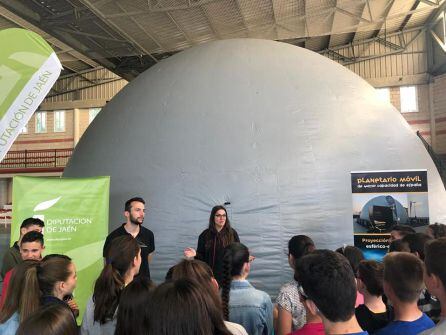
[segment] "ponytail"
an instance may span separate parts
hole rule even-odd
[[[235,275],[236,276],[240,275],[242,270],[245,263],[249,262],[249,252],[248,248],[244,245],[240,243],[232,243],[225,248],[223,257],[222,286],[222,308],[225,321],[229,319],[229,309],[230,291],[232,279]]]
[[[97,280],[96,280],[94,289],[93,300],[95,305],[94,312],[94,320],[102,324],[106,323],[108,320],[112,320],[117,307],[121,291],[125,285],[124,280],[118,270],[114,269],[110,263],[106,264]]]
[[[108,321],[113,319],[118,306],[121,292],[125,285],[125,274],[131,269],[134,260],[139,254],[140,248],[136,240],[130,234],[113,239],[106,253],[106,264],[95,283],[93,296],[94,308],[94,321],[104,324]]]
[[[232,271],[232,260],[231,253],[229,249],[224,249],[223,263],[222,267],[223,267],[222,275],[221,286],[222,291],[221,292],[222,306],[223,316],[225,320],[229,321],[229,306],[230,290],[232,279],[231,273]]]
[[[40,295],[36,272],[36,267],[40,263],[36,260],[25,260],[14,268],[7,291],[5,294],[6,298],[3,305],[0,310],[0,324],[5,323],[17,311],[22,321],[30,314],[36,310],[39,306]]]
[[[20,320],[24,320],[30,315],[38,309],[40,305],[40,297],[41,295],[39,285],[38,277],[37,273],[40,268],[40,264],[36,264],[38,265],[32,267],[26,272],[23,290],[21,293],[21,301],[19,310]]]

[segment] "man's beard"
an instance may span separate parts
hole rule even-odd
[[[143,221],[143,219],[141,222],[136,219],[132,216],[130,216],[130,222],[136,225],[142,225]]]

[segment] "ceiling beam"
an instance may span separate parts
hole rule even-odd
[[[395,2],[395,0],[391,0],[391,1],[387,3],[385,8],[384,11],[384,16],[383,14],[384,19],[380,22],[379,28],[375,29],[372,36],[376,38],[379,34],[384,24],[391,9]]]
[[[370,7],[369,0],[366,0],[362,9],[362,12],[364,12],[367,10],[368,13],[370,18],[370,21],[373,21],[373,19]],[[349,40],[351,44],[354,40],[357,32],[359,28],[360,24],[358,24],[358,26],[354,32],[352,32],[350,36],[351,36]],[[362,15],[361,16],[362,18]]]
[[[370,0],[366,0],[365,2],[365,6],[366,5],[370,20],[371,21],[373,21],[373,18],[370,5],[370,1],[369,3]]]
[[[117,42],[126,43],[127,41],[123,39],[118,39],[114,37],[109,37],[97,34],[92,33],[88,33],[72,29],[56,27],[53,29],[56,30],[69,33],[81,36],[93,37],[94,38],[108,41],[112,41]]]
[[[372,21],[364,18],[362,16],[356,15],[344,9],[340,8],[335,5],[335,10],[343,14],[351,17],[356,19],[360,22],[363,22],[368,24],[372,23]]]
[[[334,1],[333,5],[335,10],[334,10],[332,15],[331,16],[332,21],[331,24],[331,31],[327,39],[327,41],[324,49],[328,49],[330,46],[331,41],[333,34],[334,25],[335,21],[335,17],[338,11],[341,13],[343,13],[343,11],[339,11],[337,7],[338,1],[336,0],[332,0]],[[350,12],[349,14],[351,14]]]
[[[72,71],[75,76],[78,76],[89,82],[93,84],[97,83],[96,82],[90,79],[83,74],[85,73],[80,73],[76,70],[66,65],[64,65],[64,68],[69,70]],[[89,72],[91,72],[90,70]]]
[[[75,58],[81,61],[87,65],[93,67],[97,67],[99,63],[97,63],[91,59],[86,55],[78,51],[73,49],[72,47],[61,41],[55,37],[44,31],[35,25],[24,19],[12,12],[4,6],[0,5],[0,16],[1,16],[17,25],[19,27],[33,31],[41,36],[50,43],[60,49],[66,52]]]
[[[64,79],[69,78],[75,76],[81,75],[96,71],[104,68],[102,66],[98,66],[98,67],[85,70],[79,71],[73,71],[75,72],[70,74],[59,76],[58,80],[59,79]]]
[[[104,15],[102,16],[106,19],[111,19],[124,17],[128,17],[144,15],[152,14],[152,12],[150,11],[146,11],[143,10],[139,11],[132,11],[110,14]]]
[[[435,9],[426,21],[426,25],[428,26],[432,26],[433,25],[440,19],[442,14],[446,9],[446,0],[440,0],[441,4]]]
[[[119,77],[120,78],[115,78],[102,81],[97,83],[79,87],[71,89],[67,89],[59,91],[56,91],[58,92],[54,94],[50,94],[45,98],[50,98],[56,96],[64,94],[76,92],[82,90],[109,83],[121,80],[123,80],[123,79]]]
[[[408,14],[403,21],[399,28],[399,30],[403,30],[409,21],[413,14]],[[421,1],[422,0],[416,0],[412,6],[410,11],[412,11],[416,10],[419,5]],[[434,6],[437,6],[435,3]]]
[[[222,39],[221,35],[214,26],[211,19],[209,17],[206,12],[206,11],[203,6],[200,6],[200,8],[209,25],[209,27],[217,39]]]
[[[115,31],[125,39],[132,44],[138,49],[140,50],[141,54],[146,54],[151,58],[157,63],[159,61],[151,52],[141,45],[136,41],[128,34],[110,20],[105,18],[101,11],[96,7],[96,4],[92,4],[89,0],[78,0],[80,1],[85,5],[90,8],[90,10],[94,12],[106,25],[108,25]]]
[[[429,7],[418,8],[407,12],[398,13],[391,16],[387,16],[396,0],[391,0],[386,4],[383,15],[374,18],[373,19],[369,0],[365,0],[364,5],[367,9],[368,15],[371,19],[364,18],[364,16],[359,16],[344,9],[339,7],[332,7],[326,10],[327,16],[335,10],[348,16],[356,18],[358,20],[358,24],[354,26],[348,27],[351,30],[358,28],[360,24],[375,25],[381,25],[374,32],[374,37],[379,34],[382,27],[386,21],[422,12],[431,11],[433,7],[437,7],[437,5],[432,5]],[[152,9],[148,11],[140,10],[142,11],[129,11],[125,13],[117,13],[102,15],[103,19],[110,19],[124,17],[131,17],[149,14],[154,12],[167,11],[167,9],[159,10],[161,9],[155,10]],[[301,18],[307,21],[307,13],[299,18]],[[217,36],[216,29],[212,28],[213,31]],[[206,17],[210,23],[209,17],[205,14]],[[257,26],[250,27],[254,30]],[[181,5],[179,9],[185,9]],[[307,24],[306,25],[306,30],[309,31]],[[204,11],[203,6],[199,7]],[[279,26],[277,22],[275,21],[277,26]]]
[[[426,29],[424,26],[420,28],[416,29],[418,31],[405,45],[405,46],[397,50],[392,51],[381,54],[363,57],[356,57],[350,61],[347,60],[342,63],[344,65],[350,65],[356,63],[374,59],[392,55],[399,54],[403,53],[409,46],[415,42],[422,33],[425,33]],[[340,52],[336,52],[337,50],[349,48],[352,45],[350,44],[318,52],[323,55],[333,55],[333,51],[345,58]],[[377,38],[374,38],[361,41],[355,41],[355,45],[366,44],[370,43],[375,42]],[[394,36],[398,34],[402,34],[406,33],[410,31],[415,31],[415,28],[411,29],[405,31],[392,34]]]
[[[434,40],[442,49],[446,54],[446,45],[443,41],[434,31],[430,30],[430,33]]]
[[[73,15],[77,17],[80,13],[85,11],[89,9],[87,7],[83,7],[77,8],[79,7],[73,7],[73,8],[62,12],[54,13],[52,14],[50,18],[51,20],[62,19],[66,18],[68,16]]]
[[[385,38],[383,38],[379,36],[378,35],[375,39],[375,41],[391,49],[396,50],[404,49],[404,46],[393,43],[389,41]],[[401,36],[401,33],[400,35],[397,36]]]
[[[327,48],[325,54],[328,55],[328,58],[343,62],[344,63],[351,63],[355,61],[355,58],[350,58],[352,57],[345,56],[337,52]]]
[[[277,28],[277,23],[278,25],[277,19],[275,6],[275,2],[274,0],[270,0],[271,2],[272,13],[272,17],[274,24],[274,28],[276,33],[275,35],[277,40],[279,38]],[[297,6],[299,3],[300,2],[297,2]]]
[[[173,22],[176,27],[183,35],[187,41],[191,46],[195,44],[194,43],[192,39],[189,35],[185,30],[184,28],[180,26],[180,25],[169,12],[166,12],[167,17]]]
[[[216,0],[196,0],[194,1],[188,0],[186,5],[173,5],[168,6],[160,4],[160,1],[156,1],[154,5],[152,4],[153,0],[147,0],[148,6],[150,11],[153,12],[176,11],[174,10],[186,10],[192,8],[199,7],[205,4]]]
[[[307,38],[309,37],[309,33],[307,20],[306,17],[303,18],[304,22],[304,37]],[[302,11],[305,13],[306,13],[306,9],[307,5],[305,1],[301,1],[303,2],[298,2],[299,5],[300,3],[303,7]],[[305,40],[303,44],[303,47],[306,48],[307,40]]]
[[[91,45],[85,43],[85,41],[80,40],[71,34],[66,32],[53,29],[53,32],[57,34],[57,36],[63,39],[68,43],[76,47],[86,53],[89,50],[91,50]],[[109,51],[105,48],[103,44],[99,43],[99,41],[89,36],[85,36],[85,38],[88,42],[93,44],[102,51],[98,53],[88,53],[92,57],[104,60],[107,62],[106,58],[108,57],[103,54],[105,52],[109,55],[107,56],[113,58],[117,58],[116,54]],[[112,65],[111,69],[115,68],[114,64],[110,62]]]
[[[242,8],[241,10],[240,0],[233,0],[235,3],[237,9],[240,15],[243,25],[244,26],[248,37],[249,37],[249,28],[247,24],[244,16],[243,13]]]
[[[439,4],[439,0],[434,1],[430,0],[422,0],[420,1],[428,5],[434,6],[438,6]]]
[[[375,17],[371,22],[366,24],[362,22],[358,22],[358,24],[353,25],[346,27],[344,33],[352,33],[356,31],[361,24],[361,27],[365,29],[369,27],[373,30],[373,27],[379,25],[375,30],[374,28],[373,37],[377,37],[380,33],[382,28],[387,20],[391,20],[401,18],[411,14],[420,13],[428,11],[432,11],[433,6],[427,7],[417,8],[411,11],[403,12],[388,16],[388,14],[396,0],[392,0],[387,3],[384,9],[385,13],[384,13],[378,17]],[[308,24],[307,20],[309,16],[308,13],[304,15],[298,17],[305,20],[305,29],[306,33],[303,35],[311,37],[312,32]],[[289,31],[293,33],[299,33],[292,29],[279,24],[277,26]],[[332,7],[323,11],[327,13],[327,17],[336,10]],[[325,33],[321,33],[316,37],[320,37],[330,35],[331,32],[327,32]],[[262,26],[252,26],[251,30]]]
[[[417,13],[421,13],[434,10],[430,7],[438,8],[440,6],[435,5],[435,6],[426,7],[422,7],[411,10],[407,12],[404,12],[388,16],[385,18],[378,21],[379,22],[385,20],[383,21],[387,21],[402,17],[408,15],[412,15]]]
[[[335,47],[330,48],[330,49],[335,51],[353,46],[361,45],[366,43],[377,42],[377,36],[372,38],[370,38],[361,40],[357,40],[351,43],[347,43],[347,44]],[[419,32],[420,30],[427,29],[423,26],[418,26],[420,27],[409,28],[411,29],[406,29],[403,31],[397,31],[393,33],[386,34],[387,38],[410,32]],[[322,50],[318,52],[323,54],[324,50],[323,50]],[[378,39],[382,37],[378,36]]]
[[[130,20],[141,30],[153,41],[154,41],[157,46],[161,49],[161,52],[167,52],[168,50],[168,48],[162,45],[162,44],[154,34],[146,28],[141,25],[134,17],[130,17]],[[126,11],[124,7],[120,4],[117,2],[114,4],[121,10],[125,13]]]

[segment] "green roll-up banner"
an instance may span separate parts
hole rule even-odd
[[[27,30],[16,28],[0,30],[1,47],[0,52],[0,162],[4,157],[12,144],[50,90],[60,74],[62,66],[55,53],[44,39],[36,33]]]
[[[76,266],[78,281],[74,296],[79,306],[81,314],[77,321],[81,320],[88,298],[92,293],[94,282],[103,267],[102,250],[105,238],[108,232],[109,194],[110,177],[74,178],[30,177],[17,176],[13,178],[13,208],[11,232],[11,245],[19,239],[20,226],[23,220],[30,217],[36,217],[42,219],[45,224],[44,233],[45,247],[45,255],[56,253],[63,254],[71,257]]]

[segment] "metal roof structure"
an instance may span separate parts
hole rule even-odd
[[[65,68],[63,76],[79,75],[102,66],[130,81],[144,70],[165,58],[194,45],[214,40],[233,38],[261,38],[287,42],[319,52],[342,63],[352,63],[362,59],[339,54],[336,50],[343,47],[361,43],[372,39],[397,52],[404,49],[406,41],[402,40],[398,43],[390,42],[387,37],[406,31],[429,26],[432,38],[446,51],[444,36],[444,12],[446,0],[240,0],[0,0],[0,29],[18,26],[39,32],[54,47]]]

